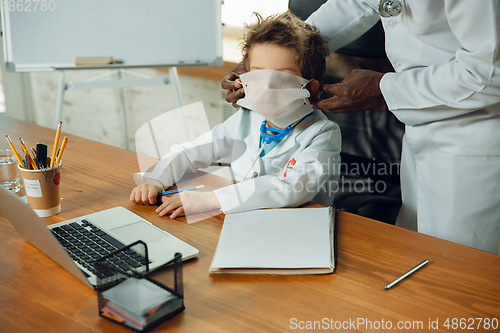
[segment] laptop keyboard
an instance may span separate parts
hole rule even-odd
[[[113,276],[115,273],[111,270],[100,267],[94,266],[95,260],[113,252],[126,246],[122,243],[86,219],[84,219],[79,222],[74,222],[51,229],[56,238],[69,254],[73,260],[101,279]],[[128,271],[133,268],[137,268],[146,264],[146,258],[132,249],[127,250],[117,254],[107,259],[106,264],[124,271]]]

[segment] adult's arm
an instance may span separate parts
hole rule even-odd
[[[359,0],[329,0],[306,19],[306,23],[310,24],[317,27],[322,35],[329,43],[330,52],[334,52],[340,48],[352,42],[361,36],[376,24],[380,20],[380,16],[377,11],[377,0],[369,0],[365,1]]]
[[[500,102],[499,42],[500,30],[499,20],[500,14],[497,1],[481,1],[472,7],[469,2],[457,0],[444,0],[444,8],[446,19],[453,34],[460,45],[453,56],[425,67],[415,68],[398,73],[388,73],[383,76],[380,83],[380,87],[388,107],[402,121],[408,125],[415,125],[444,119],[468,113]]]
[[[305,21],[317,27],[322,35],[329,43],[330,52],[333,52],[357,39],[377,23],[380,19],[377,9],[378,1],[374,0],[365,1],[359,0],[330,0],[324,4]],[[380,80],[383,74],[367,70],[351,72],[341,83],[337,84],[322,85],[319,89],[334,96],[323,100],[312,100],[315,107],[329,113],[354,112],[384,108],[385,102],[380,89]]]

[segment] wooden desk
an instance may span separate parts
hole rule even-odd
[[[485,317],[499,325],[500,313],[500,256],[495,255],[346,213],[339,213],[337,270],[335,274],[310,276],[210,275],[208,271],[223,221],[222,214],[197,223],[189,224],[182,218],[174,221],[154,215],[154,207],[134,205],[127,199],[133,184],[132,175],[137,169],[136,155],[130,152],[67,134],[69,142],[63,158],[62,185],[62,213],[43,220],[49,224],[120,205],[147,219],[159,227],[200,249],[199,258],[185,263],[184,272],[186,311],[152,331],[187,332],[279,332],[296,331],[316,324],[316,328],[334,328],[344,325],[344,330],[381,331],[391,323],[392,327],[422,325],[421,331],[436,331],[429,328],[429,323],[438,320],[440,330],[448,318],[451,332],[454,318],[463,318],[478,331],[484,331]],[[98,316],[96,294],[21,237],[8,221],[0,215],[0,332],[132,332]],[[53,144],[54,130],[0,116],[0,134],[17,138],[22,135],[28,146],[40,141]],[[431,263],[387,292],[382,287],[424,259],[429,259]],[[213,175],[202,179],[208,189],[220,186],[222,181]],[[2,139],[0,148],[8,147]],[[477,330],[479,320],[473,318],[484,318]]]

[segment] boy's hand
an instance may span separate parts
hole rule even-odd
[[[179,216],[199,213],[221,208],[220,204],[214,192],[212,191],[208,192],[187,191],[168,196],[162,196],[162,204],[158,207],[156,211],[160,216],[164,216],[169,213],[171,213],[170,218],[174,219]]]
[[[146,184],[141,184],[133,189],[130,195],[130,201],[139,204],[153,205],[156,204],[156,198],[157,194],[164,190],[162,188],[156,185]]]

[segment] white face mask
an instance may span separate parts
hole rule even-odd
[[[239,75],[245,92],[245,97],[236,102],[241,106],[256,112],[260,114],[275,125],[281,128],[284,128],[300,119],[311,112],[313,108],[307,98],[310,97],[310,93],[305,87],[312,80],[307,80],[301,77],[285,72],[273,70],[256,70]]]

